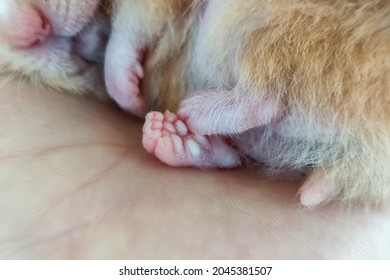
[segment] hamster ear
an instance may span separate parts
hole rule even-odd
[[[301,187],[299,191],[300,197],[300,201],[302,206],[310,208],[318,206],[326,202],[332,198],[336,191],[337,185],[334,181],[327,176],[324,171],[315,170],[304,183],[302,187]]]

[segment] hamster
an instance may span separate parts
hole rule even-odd
[[[287,170],[309,173],[299,192],[301,205],[313,207],[332,200],[353,201],[376,205],[388,204],[390,197],[390,2],[386,0],[272,0],[117,0],[113,9],[112,31],[105,58],[105,79],[109,95],[124,109],[141,117],[149,110],[157,110],[147,114],[143,130],[143,144],[147,151],[155,155],[162,161],[171,166],[193,166],[203,168],[230,168],[253,162],[264,166],[273,174]],[[160,113],[155,111],[166,109],[175,112]]]
[[[82,1],[60,0],[2,0],[0,4],[0,71],[20,74],[39,84],[77,94],[91,94],[103,99],[106,94],[104,87],[102,65],[106,42],[104,38],[108,38],[110,30],[109,19],[105,13],[105,5],[112,1],[88,0]]]

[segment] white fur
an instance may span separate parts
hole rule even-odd
[[[13,14],[17,9],[23,5],[31,5],[42,13],[49,22],[52,30],[52,36],[45,41],[36,46],[25,48],[18,48],[14,46],[3,37],[0,41],[0,71],[17,73],[29,77],[32,81],[52,87],[69,91],[73,93],[92,94],[99,96],[104,96],[105,92],[102,80],[102,70],[100,65],[91,64],[82,57],[75,50],[74,41],[75,37],[89,24],[93,24],[94,16],[99,4],[100,0],[87,0],[83,1],[65,0],[30,0],[26,1],[16,0],[2,0],[0,6],[1,11],[0,14],[0,30],[11,30],[16,27],[13,24]],[[96,42],[90,41],[83,44],[95,44]],[[108,22],[106,28],[109,30]],[[96,38],[93,35],[89,38]],[[3,31],[2,36],[6,36]],[[90,28],[95,32],[94,28]]]
[[[9,20],[10,16],[10,13],[12,8],[12,4],[14,4],[14,1],[10,0],[3,0],[1,1],[0,2],[0,20],[4,21],[5,20]]]

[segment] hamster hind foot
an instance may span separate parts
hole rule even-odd
[[[185,123],[175,114],[167,111],[164,115],[158,112],[151,112],[147,114],[143,130],[143,145],[148,152],[154,154],[163,162],[171,166],[189,166],[205,168],[232,168],[240,165],[240,161],[239,156],[236,150],[229,146],[221,136],[208,136],[192,134]]]

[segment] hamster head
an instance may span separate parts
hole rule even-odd
[[[102,74],[102,55],[104,51],[106,39],[110,30],[108,18],[98,11],[102,9],[102,4],[100,0],[85,0],[81,1],[63,0],[1,0],[0,5],[0,72],[16,73],[29,78],[33,82],[37,82],[53,88],[59,89],[78,94],[90,94],[100,97],[105,96]]]

